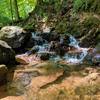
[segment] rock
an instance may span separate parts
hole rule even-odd
[[[62,46],[67,46],[68,47],[70,43],[70,36],[66,34],[62,37],[61,36],[61,40],[60,41]]]
[[[10,64],[15,62],[15,53],[14,52],[9,45],[5,42],[1,40],[0,41],[0,64]]]
[[[47,41],[43,39],[39,36],[34,36],[36,37],[31,37],[27,44],[26,43],[26,48],[32,48],[34,46],[38,45],[42,45],[46,43],[47,43]]]
[[[100,43],[98,43],[95,48],[97,49],[100,54]]]
[[[38,33],[37,35],[41,37],[43,37],[41,38],[49,42],[52,41],[60,41],[60,35],[57,33],[51,32],[53,33]]]
[[[56,81],[58,79],[63,75],[63,71],[61,71],[59,70],[58,72],[47,75],[44,75],[36,77],[32,79],[31,83],[28,88],[31,89],[36,92],[37,91],[41,88],[44,88],[42,87],[49,86],[47,85]]]
[[[100,54],[96,54],[92,59],[93,64],[98,65],[96,66],[100,66]]]
[[[42,45],[47,41],[43,39],[42,38],[38,36],[34,38],[33,37],[35,45]]]
[[[40,55],[40,59],[44,61],[49,60],[50,56],[48,53],[43,53]]]
[[[33,38],[31,37],[27,43],[25,47],[28,48],[32,48],[35,44],[35,42]]]
[[[88,53],[84,60],[84,62],[90,64],[100,66],[100,44],[98,44],[98,46],[97,44],[95,48],[90,48],[88,49]]]
[[[27,64],[39,62],[40,59],[37,57],[35,56],[37,55],[32,55],[23,54],[19,55],[15,55],[17,56],[15,57],[17,62],[22,63],[20,64],[25,64],[26,65]]]
[[[60,34],[58,33],[52,32],[50,36],[50,41],[60,41]]]
[[[0,86],[2,82],[3,84],[6,80],[7,68],[5,65],[0,65]]]
[[[22,64],[26,64],[24,65],[29,64],[28,56],[26,55],[25,55],[21,54],[23,55],[18,55],[15,57],[17,62]]]
[[[100,74],[98,73],[92,73],[90,74],[84,78],[84,82],[96,81],[98,78],[99,80]]]
[[[50,33],[37,33],[37,37],[38,36],[42,37],[42,39],[49,41],[50,37]]]
[[[51,41],[50,47],[50,51],[56,52],[57,55],[64,56],[65,52],[67,51],[66,47],[63,47],[60,43],[55,41]]]
[[[92,60],[94,64],[100,66],[100,43],[98,43],[93,51],[92,56],[93,54],[93,56]]]
[[[9,46],[11,46],[13,48],[18,48],[22,46],[23,44],[24,46],[25,41],[26,43],[29,38],[30,38],[30,34],[26,32],[23,28],[16,26],[7,26],[3,27],[0,31],[0,39],[7,42]]]
[[[39,46],[34,46],[32,49],[26,52],[28,55],[33,54],[34,54],[39,51]]]

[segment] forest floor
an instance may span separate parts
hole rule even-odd
[[[16,69],[10,69],[8,72],[7,79],[8,83],[5,85],[0,87],[0,100],[48,100],[46,99],[51,100],[100,100],[100,67],[96,66],[88,66],[87,68],[87,65],[69,65],[65,67],[54,68],[55,64],[53,63],[45,62],[41,62],[39,66],[39,63],[35,65],[37,67],[34,67],[34,65],[23,65],[17,66]]]

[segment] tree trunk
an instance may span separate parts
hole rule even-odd
[[[14,7],[15,11],[16,19],[17,21],[21,19],[20,18],[18,8],[17,0],[13,0]]]
[[[10,0],[10,9],[11,13],[12,25],[13,23],[13,13],[12,4],[12,0]]]

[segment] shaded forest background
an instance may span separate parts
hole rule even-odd
[[[99,42],[100,38],[100,5],[99,0],[0,0],[0,26],[2,27],[6,25],[17,25],[25,28],[26,29],[31,29],[36,31],[41,32],[43,31],[43,27],[40,26],[44,26],[48,27],[55,32],[65,34],[71,34],[78,38],[82,46],[94,46]]]

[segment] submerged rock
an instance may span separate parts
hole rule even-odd
[[[30,34],[26,34],[28,33],[22,28],[17,26],[7,26],[3,27],[0,31],[0,39],[7,42],[9,46],[11,46],[13,48],[19,48],[20,47],[27,41],[30,36]]]
[[[10,64],[15,62],[15,54],[11,47],[5,42],[1,40],[0,41],[0,64]]]

